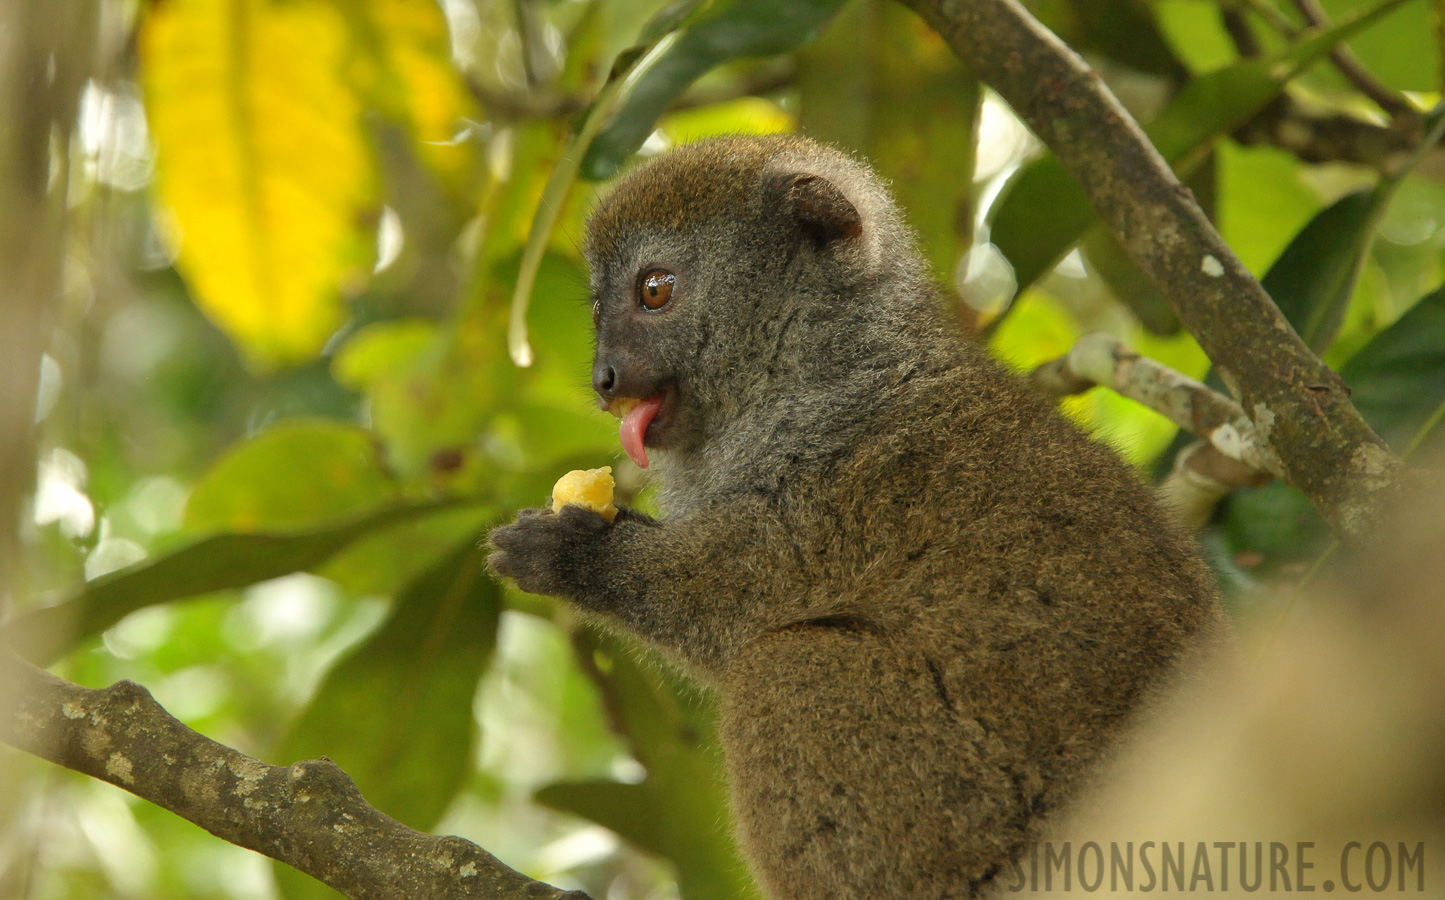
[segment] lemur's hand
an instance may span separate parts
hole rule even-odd
[[[513,523],[495,529],[490,535],[491,553],[488,560],[490,568],[497,574],[514,579],[519,588],[527,592],[573,599],[585,594],[606,565],[613,526],[602,515],[582,507],[568,505],[556,513],[548,509],[527,509],[520,512]]]

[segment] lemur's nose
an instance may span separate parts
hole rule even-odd
[[[599,395],[609,400],[614,398],[617,382],[617,375],[615,369],[610,365],[600,362],[594,367],[592,384],[594,389]]]

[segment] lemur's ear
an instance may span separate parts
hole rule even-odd
[[[862,219],[857,209],[841,190],[826,178],[812,174],[803,173],[778,176],[774,183],[783,206],[806,232],[822,247],[838,241],[856,239],[862,232]]]

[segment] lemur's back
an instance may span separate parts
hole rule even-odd
[[[1107,449],[1085,438],[977,352],[964,352],[955,370],[904,385],[889,401],[890,421],[824,478],[807,545],[832,547],[831,581],[842,587],[833,616],[779,630],[752,643],[727,674],[723,735],[746,848],[775,897],[969,897],[988,893],[1014,881],[1009,861],[1066,798],[1164,670],[1222,623],[1210,573],[1140,483]]]

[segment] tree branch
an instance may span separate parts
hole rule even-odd
[[[1157,487],[1158,498],[1190,529],[1198,530],[1207,524],[1219,503],[1228,495],[1241,488],[1262,486],[1273,480],[1271,476],[1228,456],[1211,443],[1196,441],[1181,449],[1175,458],[1173,470]]]
[[[1419,115],[1394,116],[1386,127],[1347,113],[1331,110],[1314,111],[1287,93],[1281,93],[1259,113],[1231,134],[1235,140],[1246,145],[1268,143],[1285,149],[1305,163],[1349,162],[1369,166],[1388,176],[1393,175],[1419,148],[1422,122]],[[1226,6],[1221,9],[1222,22],[1241,57],[1252,58],[1260,56],[1262,49],[1240,7]],[[1445,178],[1445,149],[1436,143],[1417,164],[1416,174],[1435,179]]]
[[[1220,453],[1254,470],[1277,476],[1282,473],[1280,462],[1268,445],[1261,441],[1254,425],[1237,403],[1194,379],[1130,350],[1119,339],[1104,333],[1090,333],[1080,338],[1068,354],[1038,367],[1031,376],[1034,383],[1057,397],[1080,392],[1097,384],[1105,386],[1165,416],[1176,425],[1210,442]]]
[[[1269,296],[1223,241],[1193,198],[1096,73],[1013,0],[903,0],[944,37],[956,54],[1011,105],[1079,182],[1102,219],[1136,263],[1158,285],[1207,354],[1264,439],[1277,453],[1286,479],[1302,490],[1342,537],[1368,543],[1391,497],[1401,492],[1406,467],[1371,430],[1350,402],[1346,386],[1298,337]]]
[[[1376,79],[1346,45],[1340,44],[1331,49],[1330,58],[1337,69],[1361,92],[1394,119],[1412,119],[1418,126],[1419,114],[1406,99]],[[1294,4],[1310,27],[1328,27],[1330,23],[1325,11],[1316,0],[1293,0]]]
[[[1158,488],[1159,497],[1193,530],[1204,526],[1221,500],[1236,489],[1267,484],[1279,474],[1281,464],[1270,448],[1262,443],[1253,425],[1236,402],[1202,383],[1131,350],[1111,335],[1095,333],[1082,336],[1068,354],[1037,367],[1031,375],[1032,383],[1054,398],[1080,393],[1100,384],[1165,416],[1176,425],[1203,439],[1184,447],[1176,457],[1173,471]]]
[[[226,841],[284,862],[353,898],[485,898],[497,900],[587,900],[585,893],[559,890],[518,873],[472,843],[455,836],[441,837],[418,832],[368,806],[349,776],[325,757],[281,767],[267,765],[196,733],[167,713],[143,687],[125,680],[103,690],[85,689],[36,668],[7,653],[0,653],[0,683],[6,684],[13,707],[0,716],[0,738],[20,749],[117,786],[180,815]]]
[[[1419,148],[1420,120],[1383,126],[1364,121],[1346,113],[1313,110],[1289,95],[1281,95],[1257,115],[1231,135],[1242,144],[1268,143],[1287,150],[1306,163],[1348,162],[1369,166],[1388,176],[1396,174]],[[1435,179],[1445,179],[1445,149],[1438,144],[1430,148],[1415,169],[1416,174]]]

